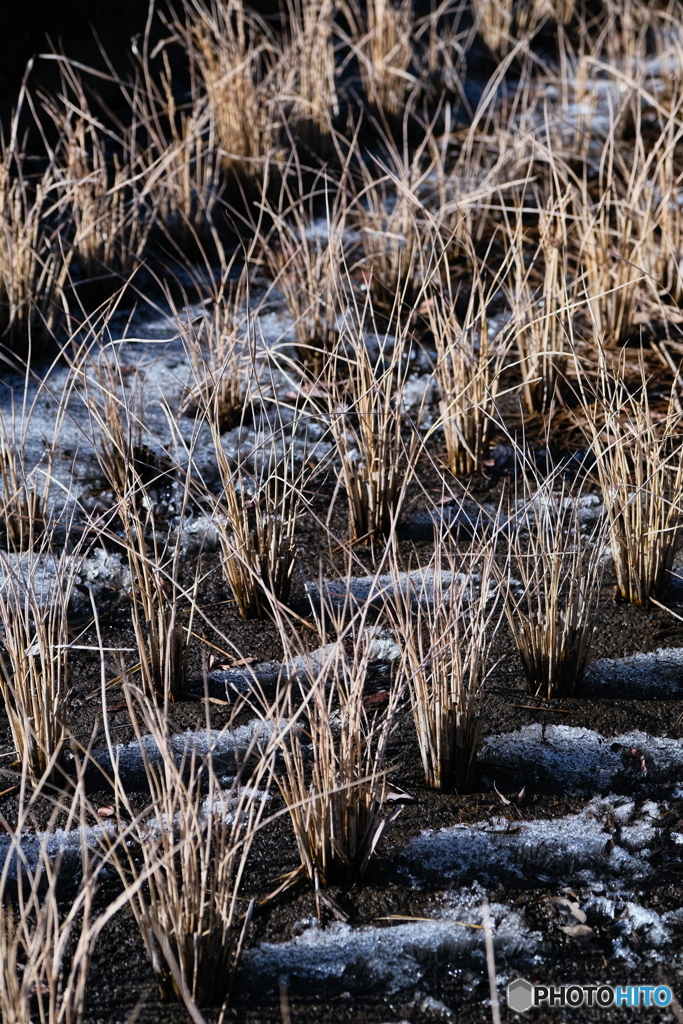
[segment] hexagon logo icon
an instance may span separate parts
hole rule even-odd
[[[533,985],[527,980],[522,978],[518,978],[509,983],[507,991],[508,1006],[517,1013],[522,1013],[529,1009],[533,1004]]]

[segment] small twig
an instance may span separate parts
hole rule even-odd
[[[105,684],[105,689],[110,689],[123,681],[124,675],[118,675]],[[127,678],[139,672],[142,666],[140,662],[139,662],[130,668],[125,670],[125,677]],[[86,699],[90,700],[101,695],[101,690],[100,688],[88,694]]]
[[[299,865],[298,867],[284,876],[284,882],[272,892],[258,902],[259,907],[266,905],[297,882],[304,872],[304,865]]]
[[[376,921],[404,921],[427,922],[434,922],[435,918],[420,917],[405,915],[389,915],[375,918]],[[476,930],[484,930],[484,925],[477,924],[459,921],[453,921],[448,923]]]
[[[678,620],[683,622],[683,616],[680,615],[664,605],[653,597],[650,595],[650,601],[672,616]]]
[[[492,1020],[493,1024],[501,1024],[500,1011],[497,987],[496,982],[496,975],[493,938],[489,904],[488,899],[485,898],[482,903],[482,907],[483,927],[485,936],[487,967],[490,988]]]
[[[291,1024],[291,1016],[289,1002],[287,981],[285,976],[280,976],[279,981],[280,1009],[282,1024]]]
[[[564,713],[566,714],[571,713],[571,709],[565,709],[553,707],[546,707],[527,705],[518,704],[506,702],[506,706],[542,712],[555,713]]]

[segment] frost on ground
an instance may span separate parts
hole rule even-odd
[[[354,610],[361,605],[370,604],[381,606],[398,593],[406,594],[411,593],[416,604],[418,600],[430,603],[434,601],[435,592],[434,571],[430,568],[419,568],[408,573],[402,572],[395,576],[391,574],[354,577],[318,583],[309,582],[306,588],[308,601],[316,605],[322,600],[338,608]],[[478,579],[475,573],[471,575],[443,570],[440,574],[440,598],[453,587],[461,589],[475,585]]]
[[[311,921],[302,933],[290,941],[278,944],[265,943],[245,953],[243,963],[244,974],[250,985],[273,987],[279,977],[286,975],[291,985],[316,983],[327,991],[331,989],[366,992],[379,985],[389,993],[416,986],[438,961],[440,966],[469,957],[485,962],[484,935],[481,926],[481,891],[476,890],[463,893],[454,893],[451,906],[437,919],[382,927],[370,926],[356,927],[336,922],[323,930]],[[493,903],[491,912],[496,938],[496,953],[499,958],[529,958],[540,944],[540,935],[531,931],[524,920],[523,912]]]
[[[550,880],[559,878],[587,881],[608,876],[636,879],[652,873],[647,857],[660,832],[656,823],[661,815],[658,805],[650,801],[637,809],[634,801],[617,797],[594,799],[579,812],[558,819],[525,821],[496,818],[473,825],[458,825],[435,831],[426,831],[412,841],[403,852],[401,859],[404,872],[417,879],[477,880],[482,883],[518,879]]]
[[[211,752],[218,761],[232,757],[236,752],[243,753],[253,747],[265,747],[273,732],[275,725],[259,719],[254,719],[250,722],[234,729],[214,730],[189,730],[169,737],[169,745],[178,762],[193,751],[200,755],[205,755]],[[144,735],[141,742],[136,740],[126,745],[116,745],[112,751],[117,773],[130,787],[145,779],[145,759],[152,763],[160,759],[161,755],[155,739],[150,735]],[[107,749],[92,750],[91,757],[103,772],[109,774],[113,772],[111,755]]]
[[[675,941],[683,925],[683,908],[661,912],[643,906],[633,899],[619,893],[607,892],[592,895],[581,904],[592,924],[606,930],[612,936],[612,954],[635,967],[644,955],[643,944],[647,945],[650,958],[656,958],[657,951]]]
[[[59,864],[60,879],[66,884],[80,881],[84,844],[92,852],[104,852],[115,843],[121,831],[125,834],[126,822],[118,824],[113,818],[98,825],[77,827],[67,830],[59,828],[49,832],[23,832],[14,836],[0,834],[0,871],[4,870],[6,859],[11,857],[6,869],[10,878],[16,878],[19,865],[21,873],[35,869],[45,859]],[[228,785],[213,799],[205,798],[200,812],[205,817],[221,815],[230,824],[237,814],[245,814],[245,804],[271,800],[267,791],[245,787],[235,787],[234,778],[221,780]],[[152,842],[157,840],[162,831],[169,828],[167,816],[156,817],[152,816],[143,821],[143,828],[127,834],[126,845],[141,835],[146,840]],[[172,821],[177,825],[179,819],[177,814]]]
[[[511,732],[487,737],[482,744],[479,755],[480,766],[491,775],[498,768],[523,772],[525,778],[538,784],[588,794],[609,792],[620,782],[628,782],[630,789],[637,780],[658,784],[676,783],[683,778],[683,746],[679,740],[665,737],[654,737],[639,731],[609,737],[588,728],[535,723]]]
[[[660,697],[664,699],[680,696],[683,689],[683,648],[660,649],[650,653],[638,653],[631,656],[617,659],[599,659],[589,665],[582,684],[582,693],[600,698],[620,698],[627,697],[649,699]]]
[[[49,608],[65,588],[65,581],[69,580],[70,604],[73,610],[88,612],[91,608],[90,591],[96,598],[101,598],[105,592],[130,593],[130,570],[123,564],[121,553],[109,553],[99,547],[87,558],[69,555],[57,556],[51,553],[35,552],[5,552],[0,558],[0,593],[6,592],[11,587],[18,594],[30,593],[41,607]]]

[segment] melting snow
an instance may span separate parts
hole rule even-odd
[[[669,698],[679,696],[683,688],[683,648],[660,649],[651,653],[640,653],[620,659],[601,659],[589,664],[582,686],[582,693],[600,697],[642,697],[649,700],[655,697]]]
[[[441,964],[467,956],[484,960],[484,936],[481,928],[470,928],[468,924],[481,924],[481,892],[475,888],[474,892],[454,895],[453,905],[439,918],[384,927],[369,926],[357,927],[335,923],[324,929],[314,925],[292,940],[277,944],[266,943],[244,954],[244,971],[251,984],[274,984],[281,975],[288,975],[290,980],[365,992],[372,986],[381,986],[390,992],[415,986],[428,971],[433,971],[436,959]],[[523,957],[533,953],[540,942],[540,935],[529,930],[521,912],[495,903],[490,909],[495,926],[496,955],[500,957]]]
[[[656,737],[637,731],[610,737],[587,728],[536,723],[512,732],[487,737],[483,742],[479,756],[480,762],[485,762],[491,771],[497,766],[507,769],[522,769],[525,775],[569,790],[573,793],[608,792],[619,778],[633,782],[634,777],[643,779],[639,756],[644,756],[648,781],[656,783],[671,783],[683,779],[683,745],[678,739]],[[631,753],[636,748],[638,757]]]
[[[658,831],[656,824],[660,812],[656,804],[648,802],[637,811],[633,801],[617,797],[606,799],[596,798],[578,813],[556,819],[527,821],[496,818],[471,825],[458,825],[435,831],[426,831],[412,841],[402,854],[403,869],[413,877],[425,879],[458,879],[473,878],[482,883],[492,880],[534,878],[577,878],[588,882],[599,870],[600,876],[611,875],[632,878],[646,877],[651,871],[647,858]]]

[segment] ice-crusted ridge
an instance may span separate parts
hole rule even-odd
[[[631,783],[638,779],[657,784],[673,783],[683,779],[683,745],[678,739],[652,736],[639,730],[609,737],[589,728],[535,723],[511,732],[486,737],[480,750],[479,762],[493,772],[496,767],[511,770],[522,770],[526,778],[581,793],[608,793],[620,779]],[[647,776],[643,776],[640,755],[645,759]]]
[[[432,921],[421,921],[382,927],[369,925],[356,927],[336,922],[323,930],[312,924],[300,936],[279,944],[264,943],[244,954],[244,973],[250,984],[273,986],[282,975],[287,975],[291,984],[318,984],[327,991],[337,988],[367,992],[372,986],[379,986],[389,993],[416,986],[438,956],[440,963],[471,957],[484,961],[484,935],[481,927],[467,927],[481,924],[481,893],[477,890],[468,894],[460,894],[453,905]],[[502,958],[530,958],[540,943],[540,934],[530,931],[522,912],[494,903],[491,912],[495,927],[497,955]]]
[[[220,697],[230,696],[231,691],[246,692],[255,684],[267,689],[275,687],[279,682],[301,680],[335,672],[339,667],[339,657],[344,653],[338,643],[331,643],[283,662],[263,662],[247,669],[230,669],[213,671],[208,674],[209,695]],[[401,652],[392,631],[378,627],[370,627],[363,631],[366,644],[366,655],[368,664],[381,665],[388,664],[400,658]],[[204,693],[203,679],[200,684],[196,684],[191,687],[195,692]]]
[[[624,798],[594,798],[580,812],[555,819],[515,820],[500,817],[470,825],[456,825],[436,831],[426,831],[411,841],[401,855],[402,868],[407,874],[420,879],[476,880],[483,884],[492,881],[532,878],[590,880],[598,876],[636,879],[648,876],[652,872],[647,857],[660,831],[657,825],[660,814],[658,805],[650,801],[637,809],[634,801]]]
[[[476,574],[455,573],[445,570],[440,572],[438,578],[439,592],[436,596],[435,574],[432,568],[426,567],[396,574],[383,574],[376,576],[361,576],[329,581],[323,581],[322,585],[312,582],[307,584],[307,598],[315,603],[324,600],[339,608],[354,608],[359,605],[370,604],[381,606],[386,601],[398,595],[412,595],[414,602],[432,603],[437,595],[440,600],[453,588],[459,591],[468,589],[475,591],[480,579]]]
[[[617,659],[600,659],[591,663],[586,672],[582,687],[583,693],[596,696],[639,697],[650,699],[657,696],[667,698],[680,696],[683,689],[683,647],[670,648],[660,648],[650,653],[640,653]]]
[[[0,835],[0,871],[9,855],[12,859],[8,875],[15,879],[19,860],[23,866],[22,870],[36,868],[43,854],[49,860],[60,859],[62,875],[66,880],[76,877],[80,869],[82,853],[84,843],[93,852],[102,851],[117,838],[118,824],[113,819],[100,825],[80,826],[67,830],[60,828],[50,832],[26,832],[14,837],[6,834]],[[203,801],[201,812],[204,816],[223,815],[228,824],[233,821],[243,798],[249,801],[270,801],[270,795],[267,791],[246,787],[236,787],[234,778],[221,780],[229,785],[221,794]],[[162,830],[167,829],[169,820],[166,816],[156,817],[152,816],[143,822],[144,827],[140,834],[143,840],[154,841]]]
[[[170,748],[178,759],[194,750],[201,755],[212,753],[216,758],[227,757],[239,751],[244,751],[254,744],[258,748],[266,745],[275,728],[275,724],[255,718],[249,722],[233,729],[215,730],[188,730],[169,737]],[[137,776],[144,775],[145,758],[153,763],[161,757],[156,741],[150,734],[140,740],[114,746],[112,751],[118,772],[127,780],[132,780]],[[100,749],[92,752],[92,757],[107,774],[112,772],[112,760],[108,750]]]

